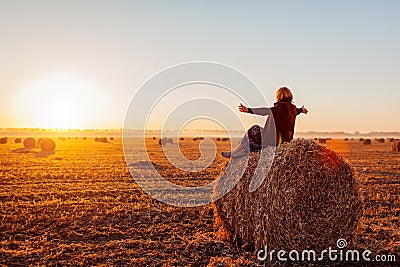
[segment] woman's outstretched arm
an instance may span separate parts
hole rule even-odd
[[[240,104],[238,107],[239,107],[239,111],[241,112],[254,114],[257,115],[267,116],[268,115],[272,115],[272,111],[271,108],[262,107],[260,108],[249,108],[245,106],[241,103]]]
[[[308,112],[307,107],[306,109],[303,105],[301,108],[297,108],[297,115],[299,115],[301,113],[307,114]]]

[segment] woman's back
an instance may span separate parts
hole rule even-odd
[[[272,111],[275,123],[276,130],[277,144],[281,144],[283,142],[289,142],[293,139],[295,124],[296,117],[298,113],[296,106],[289,101],[281,101],[276,103],[272,109]]]

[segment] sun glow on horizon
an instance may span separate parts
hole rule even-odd
[[[74,129],[87,128],[90,123],[95,120],[104,100],[103,94],[89,83],[80,79],[63,75],[55,75],[49,77],[31,82],[21,90],[18,96],[18,111],[19,115],[26,119],[26,126],[42,128]]]

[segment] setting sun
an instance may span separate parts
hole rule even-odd
[[[94,117],[98,108],[97,106],[103,99],[102,95],[89,83],[80,79],[72,77],[68,77],[63,75],[56,75],[29,83],[21,92],[19,99],[23,100],[23,109],[19,110],[30,120],[25,123],[33,127],[46,128],[57,128],[61,129],[74,128],[84,128]]]

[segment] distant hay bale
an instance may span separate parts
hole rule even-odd
[[[0,139],[0,144],[7,144],[8,139],[5,137],[1,138]]]
[[[314,141],[317,141],[318,139],[319,138],[314,138]]]
[[[344,141],[349,141],[349,138],[344,138]]]
[[[110,137],[111,142],[113,139],[114,141],[114,137]]]
[[[221,139],[222,141],[223,142],[229,141],[229,138],[223,138]]]
[[[372,143],[370,139],[364,139],[363,142],[364,145],[370,145]]]
[[[40,145],[39,145],[42,151],[47,152],[54,152],[54,150],[56,146],[56,144],[52,139],[48,138],[43,138],[40,143]]]
[[[95,137],[95,139],[93,139],[97,142],[100,142],[107,143],[108,141],[107,137],[102,137],[98,138],[100,137]]]
[[[198,140],[198,138],[194,138],[191,140],[196,141]]]
[[[221,138],[216,138],[216,141],[221,141]]]
[[[33,138],[26,138],[25,140],[24,138],[23,144],[25,148],[29,148],[30,149],[35,147],[36,145],[36,140]]]
[[[59,137],[59,140],[64,141],[66,141],[66,138],[64,137]]]
[[[394,138],[387,138],[388,143],[389,142],[393,142],[394,140]]]
[[[273,249],[296,250],[312,249],[320,251],[329,247],[335,247],[337,240],[341,238],[351,241],[357,224],[362,212],[362,204],[357,183],[350,166],[336,153],[309,140],[299,140],[284,144],[278,147],[272,166],[269,173],[261,171],[257,177],[266,177],[257,190],[250,194],[249,189],[250,181],[257,178],[252,177],[258,162],[259,152],[250,154],[246,169],[242,177],[238,177],[243,166],[246,162],[246,158],[232,159],[233,167],[224,174],[239,181],[236,186],[221,198],[214,202],[216,219],[222,222],[222,231],[227,230],[235,240],[247,247],[258,250],[267,246],[269,251]],[[215,192],[224,187],[224,179],[220,179],[215,188]]]
[[[333,139],[329,137],[330,138],[327,138],[325,139],[329,141]]]
[[[163,137],[165,138],[159,139],[158,143],[160,144],[158,145],[163,145],[161,146],[168,144],[173,144],[173,139],[171,138]]]
[[[184,139],[185,138],[181,137],[180,140],[183,141]]]
[[[20,138],[16,138],[14,142],[17,143],[21,143],[22,141],[22,139]]]
[[[395,139],[392,143],[392,150],[398,152],[400,151],[400,141],[396,140]]]
[[[156,137],[151,138],[154,140],[156,140]]]
[[[385,141],[385,139],[383,138],[378,138],[376,141],[380,143],[384,143]]]
[[[318,139],[319,144],[326,144],[327,139],[321,138]]]
[[[81,139],[86,140],[87,140],[87,137],[84,137]]]
[[[359,138],[359,140],[361,143],[364,139],[365,138]]]

